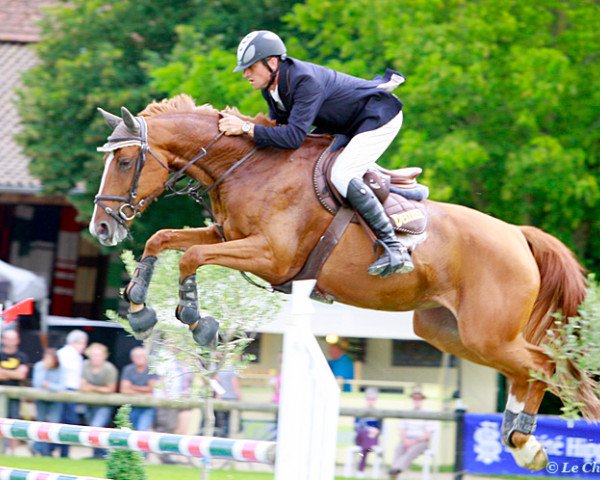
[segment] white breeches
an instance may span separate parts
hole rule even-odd
[[[401,110],[398,115],[393,118],[387,123],[374,130],[363,132],[353,137],[349,143],[336,160],[332,168],[331,177],[332,182],[340,194],[345,198],[347,193],[347,189],[350,182],[353,178],[361,179],[366,171],[374,166],[376,162],[389,146],[396,136],[402,126],[403,118],[403,114]]]

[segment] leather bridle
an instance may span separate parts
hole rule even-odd
[[[103,195],[96,195],[94,202],[127,231],[127,236],[131,237],[127,222],[141,216],[142,209],[157,198],[166,189],[177,195],[188,195],[198,202],[215,188],[234,170],[241,165],[257,151],[256,147],[245,155],[233,165],[210,186],[203,188],[199,182],[192,179],[184,189],[176,190],[175,185],[185,174],[189,167],[208,155],[208,151],[225,133],[219,132],[208,144],[201,148],[199,153],[195,156],[180,170],[175,171],[157,157],[148,145],[147,136],[147,126],[143,117],[135,117],[139,126],[139,136],[116,137],[112,136],[108,137],[108,147],[112,152],[124,146],[139,145],[140,149],[136,160],[134,176],[127,196]],[[136,203],[139,181],[148,153],[164,168],[169,172],[170,177],[163,185],[163,189],[158,193],[154,193],[140,200]],[[102,201],[112,201],[123,202],[116,213]],[[202,202],[215,223],[214,216],[209,206]],[[221,235],[225,241],[222,228],[219,228]]]

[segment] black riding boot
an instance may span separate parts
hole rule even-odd
[[[346,198],[374,231],[378,239],[377,243],[383,248],[383,254],[367,269],[370,275],[378,275],[385,278],[394,273],[408,273],[415,269],[407,249],[399,242],[395,234],[393,227],[380,202],[372,191],[361,181],[355,178],[349,184]]]

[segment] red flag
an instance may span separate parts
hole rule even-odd
[[[0,317],[4,317],[5,324],[9,324],[15,320],[21,315],[29,315],[33,313],[33,304],[34,306],[33,298],[28,298],[21,301],[8,308],[2,312],[0,312]]]

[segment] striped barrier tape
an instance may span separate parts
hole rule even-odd
[[[57,473],[47,472],[0,466],[0,480],[108,480],[95,477],[81,476]]]

